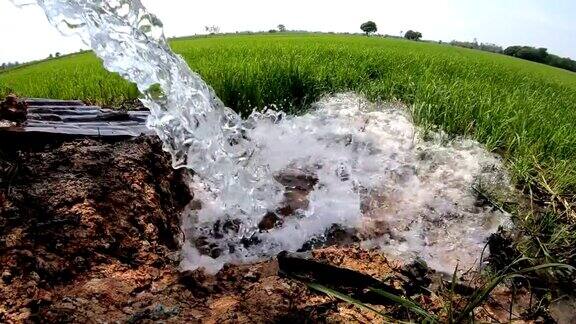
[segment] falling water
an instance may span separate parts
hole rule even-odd
[[[245,120],[221,103],[213,91],[197,74],[191,71],[183,59],[171,51],[164,36],[160,20],[146,10],[139,0],[35,0],[44,10],[50,22],[63,32],[79,34],[103,62],[105,68],[135,83],[142,94],[141,102],[152,111],[148,124],[162,140],[164,149],[172,155],[173,167],[190,169],[190,184],[196,197],[182,216],[182,226],[186,236],[183,246],[183,268],[205,267],[208,271],[216,271],[226,262],[248,262],[271,256],[282,250],[297,250],[314,241],[325,239],[334,226],[360,239],[365,247],[377,247],[395,256],[406,259],[421,257],[439,270],[449,271],[458,262],[471,265],[480,254],[488,235],[506,222],[507,216],[489,206],[479,205],[472,187],[481,182],[504,190],[510,186],[499,160],[484,150],[478,143],[466,139],[450,140],[441,133],[424,134],[412,124],[405,107],[397,104],[373,104],[354,94],[343,94],[322,99],[308,115],[293,117],[271,110],[264,113],[254,113]],[[260,226],[265,218],[274,220],[269,227]]]

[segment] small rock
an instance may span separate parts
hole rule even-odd
[[[317,176],[315,174],[298,169],[286,169],[279,174],[274,177],[278,182],[287,187],[307,191],[309,191],[317,184],[318,180]]]
[[[263,219],[259,222],[258,227],[260,231],[264,231],[269,230],[273,228],[277,225],[280,220],[280,219],[275,213],[269,212],[262,218]]]
[[[243,237],[241,240],[241,242],[245,248],[247,248],[254,245],[258,244],[262,241],[255,235],[250,236],[252,237],[246,238],[248,237]]]
[[[222,249],[221,249],[217,247],[213,247],[210,251],[210,256],[215,259],[219,257],[222,253]]]
[[[256,272],[250,271],[244,275],[244,279],[251,282],[255,282],[259,280],[260,278],[260,274]]]
[[[176,251],[168,253],[167,252],[166,257],[167,259],[173,262],[177,262],[180,261],[181,257],[181,255],[179,251]]]
[[[409,280],[405,283],[403,288],[408,296],[411,296],[422,292],[427,293],[427,290],[423,289],[429,286],[432,282],[431,275],[433,274],[433,270],[431,270],[423,260],[418,259],[413,262],[407,265],[400,271],[402,275],[406,276]]]
[[[87,262],[86,264],[86,260],[83,257],[79,256],[78,256],[74,258],[74,264],[77,268],[81,269],[86,268]]]
[[[41,289],[37,292],[37,294],[36,298],[41,301],[46,302],[51,302],[52,300],[52,294],[48,291]]]
[[[32,281],[37,282],[41,281],[40,280],[40,276],[36,272],[32,271],[29,275],[32,280]]]
[[[12,278],[12,274],[9,270],[5,270],[2,274],[2,280],[7,284],[11,282],[13,277]]]

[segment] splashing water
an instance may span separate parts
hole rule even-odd
[[[270,110],[265,113],[254,113],[245,121],[224,105],[198,75],[190,70],[182,58],[171,51],[165,39],[159,19],[147,12],[139,0],[35,0],[44,10],[50,22],[62,31],[78,33],[102,60],[106,68],[137,84],[144,97],[140,100],[152,111],[147,125],[154,129],[173,158],[173,167],[193,170],[190,183],[196,198],[182,216],[182,226],[186,236],[183,246],[183,268],[205,267],[208,271],[216,271],[226,262],[248,262],[275,255],[282,250],[297,250],[315,240],[326,239],[327,234],[336,225],[360,238],[366,247],[378,247],[400,258],[409,259],[419,256],[439,270],[450,272],[457,262],[472,265],[481,252],[487,236],[506,221],[507,216],[488,207],[478,206],[472,187],[478,180],[503,189],[510,187],[499,160],[484,150],[478,143],[468,140],[449,141],[440,132],[426,138],[412,123],[402,105],[375,105],[354,94],[343,94],[322,99],[308,115],[293,117]],[[264,219],[273,220],[270,226],[262,227]],[[282,216],[281,211],[287,204],[292,208]]]
[[[307,199],[309,204],[292,215],[281,219],[280,225],[255,235],[258,243],[245,248],[237,237],[233,226],[225,226],[225,218],[219,218],[206,202],[212,202],[214,198],[207,196],[199,179],[195,181],[194,191],[203,205],[202,209],[189,208],[182,228],[188,236],[198,238],[211,237],[216,239],[207,243],[224,242],[234,247],[234,253],[225,253],[217,258],[199,254],[197,241],[184,246],[185,268],[192,268],[202,265],[214,271],[220,268],[224,262],[246,262],[272,255],[282,250],[298,250],[314,239],[326,239],[334,224],[353,233],[366,248],[378,247],[387,253],[405,260],[420,258],[437,270],[452,273],[457,262],[461,269],[472,266],[482,253],[487,237],[501,226],[508,225],[508,216],[489,206],[480,204],[473,188],[481,184],[503,193],[510,190],[509,182],[498,158],[488,152],[477,142],[465,139],[451,140],[440,132],[425,134],[414,126],[409,117],[406,107],[400,104],[374,104],[355,94],[349,93],[327,97],[318,102],[308,115],[293,117],[280,114],[281,118],[259,118],[250,132],[251,139],[259,144],[258,154],[273,174],[281,174],[289,170],[304,170],[318,179]],[[227,244],[218,244],[217,248],[225,249]]]

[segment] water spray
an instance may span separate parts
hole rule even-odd
[[[163,149],[171,154],[174,168],[187,168],[195,199],[181,217],[186,238],[182,248],[182,266],[187,269],[202,267],[214,273],[226,262],[251,262],[273,256],[282,250],[299,251],[314,241],[322,241],[335,227],[353,235],[367,248],[378,248],[393,256],[407,260],[420,257],[436,269],[450,272],[458,262],[471,266],[480,255],[488,236],[507,221],[507,215],[488,206],[479,206],[472,186],[479,181],[506,191],[510,186],[500,160],[476,142],[465,139],[451,139],[441,132],[424,133],[413,125],[406,107],[399,104],[374,104],[355,94],[344,94],[328,97],[316,103],[305,116],[291,116],[272,110],[261,113],[255,112],[245,120],[223,104],[200,76],[192,71],[180,56],[172,52],[164,35],[161,21],[146,10],[139,0],[37,0],[50,22],[62,32],[78,34],[102,61],[105,68],[136,84],[142,94],[141,101],[152,112],[147,124],[163,142]]]

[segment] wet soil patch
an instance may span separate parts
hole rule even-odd
[[[215,275],[207,275],[202,270],[181,271],[179,267],[182,236],[179,225],[179,213],[194,198],[186,184],[184,171],[171,169],[170,157],[161,150],[161,144],[154,138],[142,136],[131,140],[109,142],[93,139],[83,139],[37,144],[24,149],[3,142],[0,161],[0,322],[118,322],[135,323],[161,321],[174,322],[232,323],[301,322],[382,322],[382,317],[310,290],[301,280],[295,280],[279,273],[278,261],[270,260],[248,265],[227,265]],[[427,269],[416,266],[407,266],[388,259],[379,252],[362,250],[349,241],[348,247],[322,247],[312,242],[305,250],[317,248],[309,254],[310,260],[355,271],[361,275],[349,275],[347,279],[380,280],[396,292],[411,295],[429,311],[441,314],[446,305],[441,290],[434,288],[435,283]],[[383,304],[373,306],[395,318],[410,319],[410,314],[398,305]],[[333,269],[313,263],[306,263],[293,269],[308,277]],[[314,182],[303,176],[290,178],[293,196],[299,197],[309,188],[302,185]],[[340,288],[342,280],[321,275],[322,283]],[[335,227],[333,237],[346,237],[350,236]],[[304,273],[309,264],[321,270]],[[501,299],[505,304],[508,291],[504,289]],[[351,285],[350,292],[361,296]],[[287,216],[277,213],[278,218]],[[339,270],[334,273],[349,273]]]

